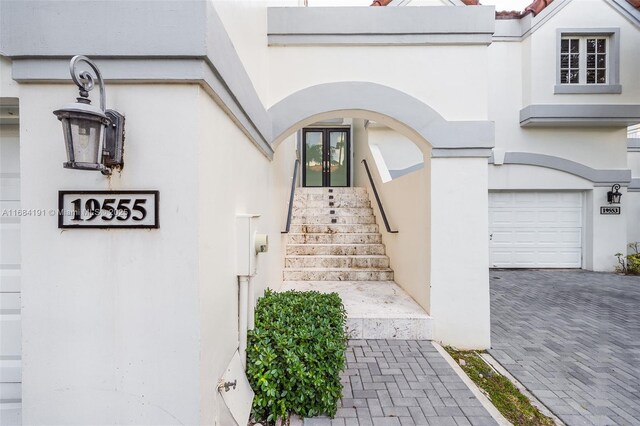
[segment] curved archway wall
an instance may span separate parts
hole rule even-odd
[[[269,108],[273,129],[272,145],[274,149],[286,138],[299,129],[315,122],[336,118],[354,118],[354,181],[357,186],[371,187],[359,163],[363,159],[374,165],[363,120],[372,120],[390,127],[416,144],[425,156],[425,168],[384,184],[373,166],[374,180],[393,228],[398,229],[399,234],[389,234],[381,230],[398,284],[429,312],[434,320],[434,339],[461,348],[487,348],[490,344],[489,309],[488,248],[486,241],[488,217],[487,159],[493,146],[494,123],[486,121],[448,121],[426,103],[399,90],[371,82],[337,82],[312,86],[291,94]],[[462,252],[474,254],[462,266],[459,260]],[[372,200],[378,223],[382,223],[380,213]]]

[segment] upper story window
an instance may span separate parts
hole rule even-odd
[[[607,52],[608,38],[602,37],[563,37],[561,41],[560,76],[560,84],[607,84]]]
[[[599,30],[591,29],[579,30],[558,30],[558,66],[555,90],[555,94],[606,93],[621,93],[621,87],[619,83],[619,29],[613,29]]]

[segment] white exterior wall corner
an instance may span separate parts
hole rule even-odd
[[[0,51],[13,59],[13,79],[20,82],[37,82],[68,81],[69,77],[63,64],[70,57],[81,52],[96,60],[109,82],[195,82],[203,85],[251,140],[269,157],[274,153],[268,143],[271,139],[271,125],[268,115],[222,22],[211,2],[198,0],[150,2],[132,2],[68,1],[48,0],[27,2],[9,1],[0,3]],[[87,20],[84,14],[89,6],[93,15],[102,19]]]
[[[279,287],[282,256],[280,233],[295,152],[291,143],[284,142],[277,166],[268,160],[270,148],[262,150],[254,139],[270,140],[270,121],[216,15],[206,2],[123,2],[121,9],[113,6],[88,34],[125,36],[121,43],[109,44],[75,37],[78,23],[96,23],[88,19],[73,20],[74,14],[89,7],[100,9],[106,3],[44,2],[2,2],[2,50],[14,58],[1,57],[2,96],[21,97],[21,143],[32,147],[22,151],[23,205],[39,208],[45,205],[56,208],[57,189],[115,189],[148,188],[160,190],[160,229],[147,231],[81,230],[59,232],[54,217],[23,220],[23,360],[23,404],[25,424],[116,423],[147,424],[213,424],[226,417],[215,386],[237,347],[237,288],[234,259],[228,257],[235,242],[235,214],[248,211],[261,214],[260,229],[270,235],[270,252],[260,256],[255,297],[267,286]],[[97,174],[62,169],[64,154],[59,122],[50,113],[76,93],[68,74],[68,59],[51,59],[80,52],[96,59],[107,79],[107,105],[126,115],[125,170],[107,179]],[[152,35],[167,21],[180,28],[167,41]],[[110,31],[100,26],[133,26],[133,31]],[[29,35],[20,32],[29,26]],[[69,19],[74,26],[59,21]],[[36,38],[47,42],[33,44]]]
[[[252,279],[255,288],[254,301],[267,287],[276,288],[280,286],[283,261],[282,221],[286,213],[286,198],[288,198],[295,151],[292,138],[281,145],[274,161],[270,161],[248,142],[245,136],[232,122],[208,94],[202,91],[199,98],[198,177],[199,222],[198,233],[200,326],[202,330],[200,353],[200,386],[201,424],[209,424],[216,418],[219,424],[225,424],[227,409],[215,387],[237,348],[238,338],[238,291],[236,245],[242,243],[236,238],[236,214],[260,214],[257,232],[268,234],[270,244],[268,252],[259,255],[257,261],[257,273]]]

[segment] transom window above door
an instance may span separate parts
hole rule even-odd
[[[619,83],[619,29],[608,29],[603,31],[583,30],[559,30],[558,36],[557,73],[555,94],[607,93],[621,93],[621,87]]]

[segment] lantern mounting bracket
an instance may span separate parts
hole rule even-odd
[[[620,204],[620,200],[622,195],[619,191],[622,185],[618,184],[614,184],[611,189],[611,190],[607,192],[607,200],[609,204]]]
[[[103,152],[103,162],[106,167],[111,168],[115,167],[122,168],[123,166],[124,125],[125,121],[125,117],[117,111],[108,109],[104,112],[110,122],[107,126],[105,132],[105,142]]]

